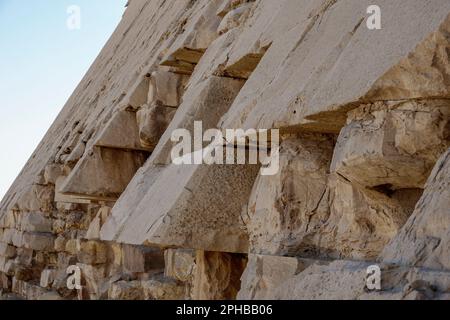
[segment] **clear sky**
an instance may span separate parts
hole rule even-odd
[[[0,199],[2,198],[85,73],[119,22],[124,11],[127,0],[0,0]],[[74,10],[68,13],[68,8],[75,5],[80,9],[80,29],[69,29],[67,21],[77,21]]]

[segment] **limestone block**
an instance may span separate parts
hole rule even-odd
[[[27,266],[17,265],[15,268],[14,273],[14,277],[18,280],[27,282],[33,279],[36,272],[37,271],[33,270],[31,266]]]
[[[140,281],[119,281],[112,284],[108,294],[109,299],[116,300],[143,300],[143,292]]]
[[[108,254],[107,247],[105,244],[98,241],[82,241],[80,244],[78,253],[77,254],[78,259],[81,263],[93,265],[106,263]]]
[[[56,238],[52,235],[48,233],[25,232],[24,234],[23,232],[23,246],[28,249],[31,249],[39,251],[53,251],[54,249],[54,240]]]
[[[397,200],[378,192],[358,187],[339,177],[331,176],[329,180],[329,193],[324,195],[324,199],[330,208],[329,216],[322,220],[316,221],[310,226],[314,231],[303,245],[302,251],[313,256],[317,254],[333,258],[368,259],[375,259],[383,249],[386,244],[394,237],[410,216]]]
[[[448,101],[432,100],[434,101],[408,101],[391,106],[381,103],[366,106],[362,109],[355,110],[350,117],[348,125],[341,131],[336,148],[331,169],[350,180],[369,187],[388,186],[392,189],[409,188],[422,188],[439,156],[450,146],[450,105]]]
[[[43,293],[42,295],[37,298],[37,300],[42,301],[60,301],[65,299],[57,292],[55,291],[51,291],[49,292]]]
[[[56,219],[53,221],[52,230],[55,234],[60,234],[64,232],[65,230],[66,222],[64,220],[60,219]]]
[[[379,264],[381,271],[381,290],[367,290],[366,283],[368,267],[374,264],[369,262],[358,262],[342,261],[312,263],[294,276],[283,282],[267,295],[267,299],[298,300],[371,300],[432,299],[438,299],[445,296],[448,291],[449,273],[426,269],[408,268]]]
[[[64,194],[71,195],[84,199],[108,200],[117,198],[124,190],[135,173],[144,163],[146,159],[146,154],[142,152],[136,151],[131,152],[122,150],[105,148],[99,148],[95,147],[92,151],[85,155],[67,178],[59,191]]]
[[[53,251],[52,252],[48,252],[38,251],[35,255],[34,259],[36,263],[42,266],[47,266],[52,267],[57,265],[58,261],[58,254]]]
[[[56,275],[56,271],[51,269],[46,269],[42,271],[40,281],[40,286],[44,288],[50,288],[52,285],[54,281]]]
[[[29,265],[31,264],[33,259],[34,251],[33,249],[22,248],[18,248],[16,249],[17,253],[17,256],[15,260],[18,264],[25,265]]]
[[[142,273],[147,272],[153,270],[164,269],[164,255],[161,249],[142,246],[123,245],[123,265],[125,270],[129,272],[136,273]]]
[[[101,293],[100,290],[102,285],[105,280],[106,274],[106,267],[103,265],[91,265],[80,263],[75,264],[81,269],[82,277],[85,283],[85,288],[89,294],[93,299],[98,299]]]
[[[7,228],[12,229],[16,228],[17,222],[19,219],[20,213],[16,211],[12,210],[9,210],[4,216],[1,220],[1,228]]]
[[[230,300],[235,299],[240,287],[240,278],[245,268],[247,261],[246,257],[242,255],[219,252],[215,252],[197,251],[196,258],[196,270],[193,283],[193,289],[192,298],[195,300]]]
[[[81,244],[79,239],[70,239],[66,241],[65,247],[65,251],[72,255],[76,255],[80,249]]]
[[[24,233],[18,230],[14,230],[14,232],[12,238],[12,244],[16,247],[20,247],[24,246]]]
[[[127,100],[127,105],[135,110],[147,102],[147,97],[149,89],[150,81],[150,79],[148,75],[143,76],[139,78],[139,79],[131,89],[130,88],[129,94]]]
[[[116,241],[132,244],[148,244],[220,250],[231,252],[247,252],[248,239],[243,227],[241,216],[242,209],[246,202],[259,169],[258,165],[171,165],[161,174],[147,192],[138,206],[129,216],[122,228],[110,230],[106,229],[101,238],[105,241],[114,236]],[[151,206],[151,215],[148,210]]]
[[[79,142],[75,147],[69,155],[67,156],[63,162],[65,166],[64,169],[64,175],[67,175],[68,173],[67,171],[74,167],[77,162],[82,158],[86,150],[86,144],[83,142]]]
[[[16,255],[16,249],[15,247],[3,242],[0,242],[0,256],[8,258],[14,258]]]
[[[168,279],[161,276],[159,277],[155,277],[149,280],[145,280],[141,283],[145,301],[146,300],[185,300],[188,298],[186,294],[186,287],[182,284],[172,279]]]
[[[77,204],[86,204],[90,203],[90,201],[85,199],[80,199],[75,196],[67,195],[65,195],[60,192],[61,188],[64,184],[67,178],[67,176],[62,176],[57,179],[57,180],[55,184],[55,195],[54,202],[56,202],[56,206],[58,210],[69,211]]]
[[[182,97],[184,93],[185,86],[187,85],[189,78],[188,76],[174,73],[162,70],[158,70],[151,74],[150,82],[150,86],[148,94],[147,102],[148,104],[159,103],[163,105],[176,108],[180,105],[182,101]]]
[[[26,188],[26,190],[22,193],[17,202],[17,209],[23,212],[48,212],[52,211],[53,207],[54,191],[54,187],[52,186],[33,185]]]
[[[165,276],[173,278],[180,281],[186,282],[192,279],[194,274],[195,266],[195,255],[196,255],[194,250],[172,249],[168,249],[164,251],[165,263]]]
[[[10,277],[9,277],[4,273],[0,272],[0,289],[8,290],[10,289],[12,284],[11,281]]]
[[[450,269],[450,257],[447,249],[450,242],[449,216],[448,212],[450,205],[450,190],[449,186],[450,180],[450,148],[439,160],[436,164],[428,180],[422,197],[419,201],[414,212],[398,234],[384,250],[381,257],[384,261],[403,265],[418,266],[435,269]]]
[[[101,225],[102,225],[100,217],[96,216],[92,221],[86,234],[85,239],[90,240],[99,240],[100,238],[100,233]]]
[[[51,219],[47,218],[41,213],[24,213],[21,220],[21,230],[31,232],[39,232],[46,233],[46,232],[50,233],[52,232],[53,222]]]
[[[12,279],[12,284],[11,291],[23,297],[26,297],[26,282],[19,280],[14,277]]]
[[[52,164],[47,166],[46,166],[44,174],[44,180],[46,185],[51,184],[55,184],[58,177],[62,175],[64,175],[64,167],[58,164]]]
[[[232,5],[232,0],[222,0],[222,2],[218,9],[216,13],[216,15],[223,18],[232,8],[231,3]]]
[[[111,119],[100,134],[99,138],[96,140],[95,145],[99,147],[123,149],[128,150],[139,150],[148,151],[148,148],[140,144],[139,135],[139,130],[135,112],[127,111],[118,111],[113,115]]]
[[[150,105],[145,104],[141,108],[137,113],[136,116],[139,129],[139,137],[141,145],[149,149],[149,150],[153,150],[158,143],[165,130],[166,130],[176,111],[176,109],[164,106],[158,103],[154,103]]]
[[[237,297],[238,300],[260,300],[269,299],[273,293],[273,291],[285,282],[290,280],[299,272],[304,268],[304,263],[300,260],[296,258],[276,256],[270,256],[249,254],[248,258],[248,262],[244,272],[241,278],[241,287]]]
[[[283,141],[280,147],[280,169],[276,175],[270,176],[258,176],[252,191],[248,205],[248,215],[244,218],[248,229],[250,241],[250,252],[255,253],[284,255],[289,254],[295,254],[306,237],[314,231],[314,221],[326,219],[327,213],[321,208],[320,204],[326,192],[328,172],[333,150],[333,139],[324,135],[307,135],[298,137],[294,136]]]
[[[16,232],[15,229],[12,229],[8,228],[3,230],[2,241],[2,242],[10,244],[12,244],[12,241],[14,233]]]
[[[177,38],[169,50],[169,52],[163,60],[162,65],[173,66],[177,65],[175,61],[181,61],[194,64],[198,63],[204,52],[208,47],[210,43],[216,39],[217,35],[216,31],[221,19],[215,15],[220,5],[221,0],[201,0],[195,4],[193,14],[184,27],[184,32],[179,36]]]
[[[386,0],[377,3],[384,11],[383,21],[390,21],[383,28],[387,32],[373,32],[367,28],[360,12],[372,4],[369,0],[357,1],[304,1],[292,0],[283,2],[259,1],[258,7],[271,9],[269,17],[257,13],[253,16],[263,24],[264,37],[258,39],[269,48],[224,119],[222,128],[270,128],[274,127],[294,130],[305,129],[327,132],[337,132],[345,123],[345,113],[356,106],[358,101],[394,100],[442,97],[448,97],[448,59],[442,58],[449,45],[447,34],[450,25],[448,15],[450,4],[444,0],[435,2],[430,6],[419,0],[409,1],[407,9],[398,2]],[[392,49],[389,55],[373,55],[380,47]],[[420,21],[424,22],[426,28],[419,28]],[[278,34],[278,30],[284,30],[284,34]],[[265,37],[273,42],[265,42]],[[252,40],[245,47],[252,45]]]
[[[246,3],[246,4],[238,7],[230,11],[225,15],[218,28],[217,31],[219,34],[223,34],[234,28],[238,27],[248,16],[253,5],[252,3]]]
[[[173,119],[149,159],[151,163],[156,165],[161,164],[166,165],[172,163],[171,154],[172,148],[176,145],[171,140],[173,131],[177,129],[186,129],[194,136],[194,121],[202,121],[202,127],[204,131],[209,129],[216,128],[220,119],[227,111],[238,93],[244,84],[244,81],[235,79],[212,76],[203,81],[199,80],[193,84],[189,86],[183,97],[183,102],[178,109]],[[213,110],[210,106],[214,106]],[[192,150],[197,152],[197,149]]]
[[[113,243],[112,242],[111,247],[113,255],[113,262],[112,260],[113,265],[118,266],[122,265],[123,257],[123,253],[122,246],[121,244]]]
[[[58,236],[55,240],[55,248],[54,248],[56,252],[61,252],[66,250],[66,246],[67,240],[64,236]]]
[[[34,285],[28,282],[26,282],[25,285],[25,292],[26,292],[25,296],[27,300],[38,300],[39,298],[40,297],[47,293],[47,290],[37,285]]]
[[[4,273],[9,276],[14,276],[15,274],[15,272],[18,266],[15,260],[9,259],[9,260],[4,257],[0,257],[0,271]]]

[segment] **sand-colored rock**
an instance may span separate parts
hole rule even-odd
[[[328,213],[323,210],[320,205],[327,191],[327,178],[334,145],[332,137],[311,135],[307,136],[288,138],[281,143],[280,156],[280,169],[276,175],[270,176],[258,176],[249,199],[248,212],[244,217],[250,238],[250,252],[264,254],[275,254],[279,255],[294,254],[299,250],[304,239],[314,231],[315,220],[326,220]]]
[[[146,157],[145,153],[106,148],[99,148],[95,147],[91,152],[87,153],[83,159],[78,163],[59,190],[63,194],[75,196],[84,199],[92,199],[109,200],[118,198],[141,165],[145,162]]]
[[[414,212],[398,234],[384,250],[381,257],[384,261],[409,266],[417,266],[441,270],[450,270],[450,259],[447,250],[450,239],[448,218],[449,202],[450,197],[449,194],[450,158],[450,149],[439,159],[428,180],[423,195],[419,201]]]
[[[353,112],[349,117],[349,122],[340,133],[335,150],[331,170],[338,173],[351,181],[369,187],[385,186],[390,189],[419,188],[423,187],[435,163],[440,156],[450,145],[449,127],[450,115],[450,104],[448,100],[433,100],[431,101],[407,101],[388,105],[381,103],[365,106]]]
[[[199,300],[229,300],[235,298],[240,287],[240,277],[248,260],[243,256],[238,254],[234,254],[215,252],[197,251],[196,258],[196,273],[194,277],[192,298]]]
[[[119,25],[0,204],[0,299],[313,299],[450,299],[446,210],[448,206],[448,152],[438,161],[449,146],[449,4],[448,0],[377,1],[382,10],[382,28],[376,31],[366,27],[368,0],[196,0],[131,0]],[[174,130],[183,129],[186,135],[196,136],[199,120],[203,129],[263,129],[274,134],[280,129],[280,169],[274,176],[264,176],[259,165],[175,164],[172,160]],[[366,289],[367,267],[376,264],[381,266],[382,284],[380,292]],[[80,267],[82,290],[72,290],[67,287],[67,267]],[[256,140],[241,142],[226,140],[225,152],[254,149]],[[199,153],[207,144],[195,142],[186,158]],[[278,149],[274,145],[269,155],[275,161]],[[263,135],[253,135],[263,144]]]

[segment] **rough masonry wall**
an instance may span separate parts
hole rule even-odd
[[[1,203],[0,210],[0,296],[7,298],[48,299],[443,299],[450,297],[448,238],[449,195],[450,109],[450,2],[443,0],[376,1],[383,10],[383,29],[373,31],[365,27],[366,10],[371,0],[131,0],[120,24]],[[259,165],[174,165],[171,159],[172,131],[183,128],[193,135],[196,121],[202,121],[202,129],[280,129],[280,170],[274,176],[262,176]],[[382,267],[382,290],[369,292],[365,287],[366,268],[375,263]],[[66,286],[69,266],[78,266],[82,275],[82,290],[71,290]],[[226,141],[225,153],[243,148],[238,141]],[[205,146],[193,145],[195,152]]]

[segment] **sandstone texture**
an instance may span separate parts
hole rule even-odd
[[[0,299],[61,300],[84,299],[140,300],[323,299],[450,299],[450,58],[450,2],[446,0],[377,0],[382,12],[382,29],[370,30],[367,26],[369,0],[129,0],[123,19],[0,204]],[[279,148],[266,146],[265,155],[280,162],[274,175],[265,175],[261,163],[175,164],[172,159],[175,131],[194,137],[199,130],[255,129],[279,135]],[[242,141],[223,139],[221,152],[235,160],[265,142],[258,133]],[[202,154],[209,143],[191,140],[187,158]],[[379,270],[380,287],[370,289],[371,270]],[[68,285],[78,275],[80,289]]]

